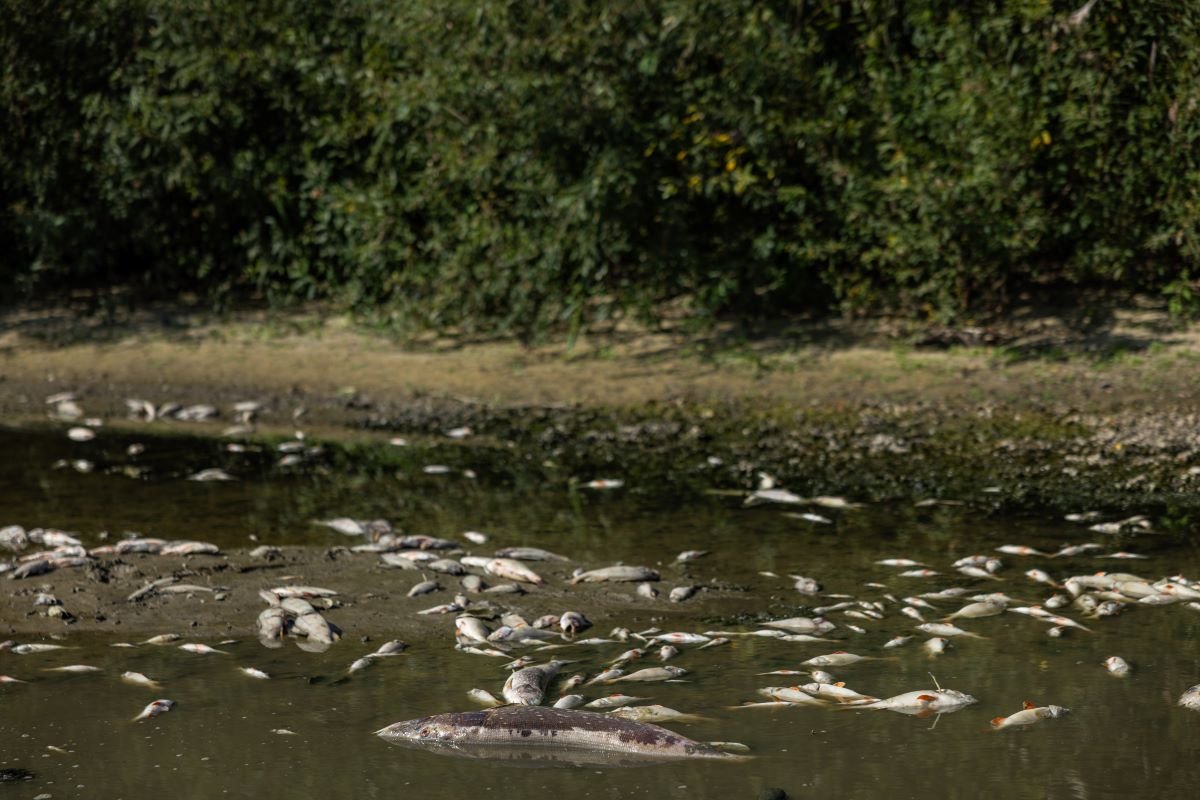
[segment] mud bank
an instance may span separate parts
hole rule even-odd
[[[803,494],[846,494],[868,501],[966,499],[989,508],[1192,508],[1200,503],[1200,327],[1179,328],[1157,310],[1109,311],[1097,324],[1029,312],[996,329],[911,329],[893,322],[792,324],[753,339],[721,328],[704,333],[616,331],[575,342],[531,347],[515,342],[426,337],[399,342],[336,317],[252,314],[221,318],[174,309],[100,320],[60,309],[37,312],[11,310],[0,317],[0,416],[16,425],[46,419],[46,395],[74,391],[87,414],[115,422],[126,418],[125,398],[214,404],[222,417],[205,424],[157,423],[156,431],[219,437],[230,425],[234,401],[258,401],[257,435],[289,435],[296,430],[352,448],[354,460],[373,459],[371,445],[398,436],[448,444],[447,431],[469,427],[472,455],[547,481],[616,472],[644,491],[752,489],[762,471]]]

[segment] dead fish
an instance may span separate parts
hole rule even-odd
[[[660,705],[655,704],[644,706],[625,706],[609,712],[609,716],[631,721],[646,723],[665,722],[676,722],[680,723],[706,721],[708,718],[697,715],[685,713]]]
[[[25,562],[15,569],[10,572],[8,577],[13,580],[17,580],[44,574],[54,571],[57,567],[53,560],[44,558]]]
[[[624,707],[648,699],[645,697],[630,696],[622,694],[614,694],[607,697],[602,698],[586,703],[585,708],[600,710],[609,710]]]
[[[310,640],[322,644],[331,644],[339,637],[325,618],[320,613],[312,612],[298,616],[292,623],[292,631],[305,636]]]
[[[1038,550],[1032,547],[1021,545],[1004,545],[999,547],[995,548],[997,552],[1013,555],[1024,556],[1040,556],[1047,557],[1051,555]]]
[[[966,576],[978,579],[1003,580],[1003,579],[993,574],[988,569],[972,566],[957,567],[956,571]]]
[[[847,688],[843,682],[829,683],[815,682],[801,685],[797,688],[817,698],[842,703],[856,701],[874,701],[879,699]]]
[[[269,589],[268,591],[280,598],[293,597],[305,598],[328,597],[332,597],[338,595],[337,591],[320,587],[308,586],[287,585]]]
[[[159,699],[152,702],[145,707],[141,713],[131,720],[135,722],[154,717],[171,710],[175,705],[174,701],[167,699]]]
[[[401,640],[391,640],[384,643],[371,655],[375,657],[383,657],[399,655],[407,648],[407,644]]]
[[[44,653],[56,650],[67,649],[65,646],[57,645],[34,643],[36,644],[27,644],[17,645],[11,648],[11,652],[20,655]]]
[[[1125,551],[1119,551],[1111,553],[1099,555],[1097,558],[1134,560],[1139,559],[1148,559],[1148,556]]]
[[[611,682],[625,674],[624,670],[617,668],[609,668],[597,674],[583,684],[585,686]]]
[[[179,646],[179,649],[198,654],[229,654],[225,651],[221,651],[204,644],[198,643],[187,643]]]
[[[228,481],[234,481],[238,479],[224,470],[219,468],[206,468],[188,476],[187,480],[201,482]]]
[[[486,707],[496,707],[504,705],[505,702],[497,698],[489,692],[482,689],[475,688],[467,691],[467,694],[470,699]]]
[[[883,647],[888,648],[892,648],[902,646],[916,637],[909,635],[911,636],[898,636],[894,637],[884,644]]]
[[[168,633],[164,634],[160,634],[143,641],[142,644],[157,645],[163,645],[172,643],[182,638],[180,635],[172,633]]]
[[[797,592],[807,595],[815,595],[821,591],[821,586],[818,581],[810,577],[795,575],[789,575],[794,581],[793,587]]]
[[[655,589],[651,583],[642,582],[637,585],[636,592],[639,596],[652,600],[658,597],[659,592]]]
[[[1077,545],[1068,545],[1064,546],[1058,551],[1050,555],[1051,558],[1066,557],[1071,557],[1104,549],[1103,546],[1097,543],[1084,543]]]
[[[6,675],[0,675],[0,683],[26,683],[28,682]]]
[[[828,706],[828,702],[820,698],[815,697],[797,687],[765,687],[758,690],[758,693],[775,701],[795,705]]]
[[[1177,702],[1179,706],[1193,710],[1200,711],[1200,685],[1196,685],[1188,689],[1182,694]]]
[[[239,667],[239,671],[248,676],[256,679],[265,680],[270,678],[269,674],[256,668],[250,667]]]
[[[536,547],[507,547],[496,551],[494,555],[497,558],[504,558],[525,561],[560,561],[565,562],[571,560],[567,557]]]
[[[51,668],[46,668],[42,671],[55,672],[60,672],[72,674],[81,674],[98,672],[102,671],[101,668],[89,665],[67,665]]]
[[[561,666],[570,662],[553,660],[543,665],[527,667],[511,673],[504,685],[502,692],[504,698],[510,703],[526,705],[538,705],[542,702],[548,682],[558,673]]]
[[[1037,707],[1029,701],[1025,701],[1023,710],[1006,717],[994,717],[990,723],[992,728],[996,730],[1033,724],[1045,719],[1057,719],[1069,713],[1070,709],[1054,705],[1042,707]]]
[[[921,631],[936,636],[948,637],[959,636],[981,639],[986,638],[980,635],[962,629],[952,624],[946,623],[925,623],[915,627]]]
[[[811,618],[805,617],[794,617],[784,619],[769,621],[761,623],[763,627],[780,629],[793,633],[825,633],[834,629],[835,625],[820,617]]]
[[[210,543],[195,541],[177,541],[166,544],[160,552],[161,555],[168,556],[213,555],[219,555],[221,550],[215,545]]]
[[[661,661],[665,662],[673,658],[679,654],[679,650],[673,646],[669,645],[663,645],[659,650],[658,656]]]
[[[905,606],[900,609],[900,613],[919,622],[924,622],[925,620],[919,610],[910,606]]]
[[[863,709],[886,710],[921,717],[929,716],[934,714],[951,713],[977,702],[976,698],[968,694],[952,689],[939,688],[931,690],[916,690],[880,700],[861,704],[848,704],[836,707],[840,709]]]
[[[526,748],[533,747],[553,758],[560,752],[561,758],[574,763],[611,764],[627,759],[661,760],[699,758],[733,761],[746,758],[726,753],[710,745],[693,741],[651,724],[632,721],[594,712],[523,706],[505,706],[490,710],[433,716],[394,724],[376,733],[389,741],[441,745],[449,755],[472,755],[472,748],[481,747],[480,757],[503,757],[508,747],[516,758]]]
[[[276,606],[265,609],[260,613],[257,619],[257,626],[259,638],[265,642],[281,640],[286,631],[287,615],[282,607]]]
[[[452,559],[441,558],[425,562],[423,567],[434,572],[456,576],[466,575],[466,570],[462,564]]]
[[[710,637],[705,635],[685,632],[671,632],[654,635],[646,641],[653,643],[663,643],[677,645],[683,645],[702,644],[710,641]]]
[[[1103,664],[1109,673],[1118,676],[1127,676],[1131,671],[1131,667],[1124,659],[1118,656],[1111,656],[1104,661]]]
[[[948,639],[941,637],[936,637],[930,639],[923,643],[923,648],[928,652],[931,657],[935,657],[944,654],[951,645]]]
[[[141,673],[132,671],[125,671],[121,676],[122,680],[128,683],[149,688],[159,688],[160,684]]]
[[[625,682],[653,682],[677,679],[688,672],[686,669],[672,666],[646,668],[611,680],[608,683]]]
[[[816,656],[800,663],[807,666],[827,667],[831,666],[836,667],[850,665],[871,658],[842,651],[836,651],[833,653]]]
[[[486,642],[491,634],[491,631],[483,621],[475,617],[467,616],[461,616],[456,618],[455,623],[456,630],[459,635],[473,641]]]
[[[440,584],[435,580],[425,580],[413,586],[408,592],[406,596],[411,598],[436,591],[441,588]]]
[[[701,558],[709,554],[709,551],[705,550],[688,550],[680,553],[676,556],[675,561],[677,563],[683,563],[693,561]]]
[[[621,479],[604,478],[600,478],[589,481],[581,485],[585,488],[597,490],[608,490],[617,489],[623,487],[625,482]]]
[[[571,585],[585,582],[629,582],[658,581],[660,577],[657,571],[646,567],[636,566],[614,566],[588,571],[577,572],[570,580]]]
[[[544,581],[542,577],[519,561],[507,558],[493,558],[487,562],[485,569],[489,574],[510,580],[538,585],[542,585]]]
[[[1055,588],[1062,588],[1061,584],[1053,580],[1045,571],[1037,569],[1030,569],[1024,573],[1027,577],[1036,582],[1047,584]]]
[[[552,708],[561,709],[573,709],[583,705],[585,699],[582,695],[574,694],[562,695],[554,704]]]
[[[683,602],[689,599],[698,591],[698,587],[694,586],[679,586],[672,589],[669,593],[669,600],[676,603]]]
[[[875,561],[874,563],[878,565],[901,568],[920,567],[925,566],[922,562],[918,562],[907,558],[889,558]]]
[[[798,495],[785,489],[766,488],[753,491],[745,498],[744,505],[748,507],[765,503],[772,503],[788,505],[804,504],[806,500]]]
[[[899,577],[911,577],[924,578],[933,577],[939,575],[940,573],[934,570],[928,569],[915,569],[913,570],[909,570],[899,573]]]
[[[581,613],[573,611],[566,611],[558,618],[558,625],[563,632],[570,635],[586,630],[592,626],[592,623]]]

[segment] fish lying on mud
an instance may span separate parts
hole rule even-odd
[[[607,714],[532,706],[511,705],[481,711],[441,714],[393,724],[375,732],[390,743],[432,746],[438,752],[466,757],[575,763],[613,766],[692,758],[727,760],[744,760],[745,756],[731,755],[711,745],[692,740],[655,725],[616,718]]]

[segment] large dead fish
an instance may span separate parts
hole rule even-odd
[[[444,714],[396,723],[376,732],[391,743],[432,746],[439,752],[463,757],[522,760],[532,764],[541,761],[614,766],[670,760],[697,758],[735,761],[746,758],[729,754],[711,745],[692,740],[655,725],[621,719],[593,712],[515,705],[486,710]]]

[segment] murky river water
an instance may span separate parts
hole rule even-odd
[[[882,621],[851,620],[833,611],[835,643],[790,643],[746,637],[707,651],[686,647],[673,662],[689,671],[683,684],[616,684],[588,697],[621,690],[708,720],[669,727],[694,739],[745,742],[757,758],[744,763],[686,762],[619,770],[561,765],[537,769],[388,746],[371,732],[395,721],[474,707],[464,692],[478,686],[498,694],[505,675],[499,660],[455,652],[449,615],[442,637],[410,642],[408,651],[342,681],[349,663],[393,636],[386,623],[353,631],[325,653],[265,648],[254,639],[252,616],[221,655],[198,656],[170,647],[112,648],[122,636],[64,631],[71,650],[23,656],[0,652],[0,671],[30,682],[0,685],[0,769],[30,769],[34,780],[0,785],[3,797],[191,797],[603,797],[754,798],[764,787],[782,787],[793,797],[1124,798],[1191,794],[1200,774],[1200,714],[1174,705],[1181,692],[1200,681],[1200,613],[1180,605],[1132,609],[1060,638],[1047,637],[1044,623],[1011,613],[960,624],[988,638],[956,641],[950,653],[932,660],[918,645],[882,649],[890,637],[915,631],[893,604]],[[85,450],[56,434],[0,430],[0,522],[76,530],[93,546],[101,530],[203,539],[230,549],[264,543],[324,547],[355,542],[310,523],[322,517],[388,518],[410,531],[454,538],[468,528],[489,532],[491,546],[533,545],[568,554],[576,563],[544,570],[556,586],[575,564],[588,568],[623,562],[660,566],[663,592],[684,582],[708,587],[691,601],[647,611],[628,586],[615,586],[601,605],[578,607],[597,624],[590,634],[602,636],[615,626],[693,631],[755,629],[750,620],[793,616],[836,600],[804,597],[764,571],[815,576],[827,592],[878,600],[963,585],[1037,603],[1052,593],[1021,574],[1035,565],[1058,577],[1119,568],[1153,579],[1176,574],[1200,577],[1197,550],[1146,536],[1120,545],[1151,557],[1132,562],[1004,557],[1003,582],[973,581],[949,569],[954,559],[1014,542],[1053,551],[1063,544],[1096,541],[1115,551],[1112,539],[1051,517],[985,518],[966,506],[822,511],[834,524],[806,523],[779,507],[742,508],[737,497],[712,496],[667,503],[634,487],[594,494],[519,474],[480,455],[475,479],[422,474],[423,462],[473,467],[471,449],[409,450],[401,461],[357,466],[341,455],[298,470],[277,470],[272,454],[229,456],[212,440],[146,439],[145,474],[133,478],[123,448],[136,437],[116,435]],[[830,670],[855,690],[883,697],[932,686],[931,676],[980,700],[961,712],[926,719],[885,712],[801,708],[733,710],[763,686],[802,683],[804,677],[756,676],[838,649],[882,658]],[[988,720],[1016,712],[1024,700],[1070,707],[1070,715],[1022,729],[991,731]],[[555,651],[590,673],[633,644],[614,644]],[[522,598],[489,597],[532,618],[566,610],[561,598],[542,603],[536,589]],[[891,556],[926,561],[942,576],[904,579],[874,561]],[[197,483],[181,479],[191,471],[217,464],[239,475],[237,482]],[[156,696],[176,700],[174,711],[136,725],[130,719]],[[127,669],[161,680],[163,689],[143,689],[116,680]],[[1134,664],[1132,676],[1113,678],[1100,664],[1114,654]],[[398,614],[448,600],[446,593],[396,604]],[[94,664],[99,673],[70,675],[42,671],[63,664]],[[670,565],[676,552],[707,549],[711,555],[683,567]],[[87,475],[52,464],[86,456],[98,466]],[[18,641],[35,641],[20,619],[3,620]],[[273,677],[259,682],[237,672],[236,666],[257,666]],[[420,577],[392,572],[377,579],[408,586]],[[63,595],[70,580],[62,571],[46,578]],[[9,594],[36,580],[0,583]]]

